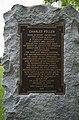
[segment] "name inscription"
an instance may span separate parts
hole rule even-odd
[[[48,26],[37,26],[23,25],[19,25],[19,30],[21,38],[20,41],[20,86],[19,93],[22,94],[27,94],[33,92],[42,92],[47,93],[52,92],[56,94],[63,94],[65,93],[64,76],[64,41],[63,43],[64,37],[64,25]]]

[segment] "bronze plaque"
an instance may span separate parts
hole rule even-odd
[[[20,81],[19,94],[37,93],[48,93],[63,94],[65,93],[64,76],[64,39],[64,25],[48,26],[37,26],[23,25],[19,25],[20,41]]]

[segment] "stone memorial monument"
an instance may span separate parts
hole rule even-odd
[[[5,116],[5,120],[79,120],[79,13],[70,5],[63,9],[59,8],[55,8],[51,6],[41,5],[29,7],[25,7],[17,4],[13,6],[11,10],[4,14],[5,25],[4,30],[4,35],[5,49],[4,54],[2,60],[2,64],[5,69],[2,83],[5,90],[4,100]]]

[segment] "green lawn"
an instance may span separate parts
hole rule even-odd
[[[4,90],[2,86],[2,78],[4,69],[1,65],[0,67],[0,120],[4,120],[4,111],[3,102]]]

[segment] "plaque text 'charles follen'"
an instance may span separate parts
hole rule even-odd
[[[19,25],[19,30],[21,38],[20,39],[20,86],[19,93],[21,94],[25,94],[33,92],[50,93],[48,92],[58,94],[63,94],[65,93],[64,76],[64,39],[64,25],[48,26],[33,26],[23,25]]]

